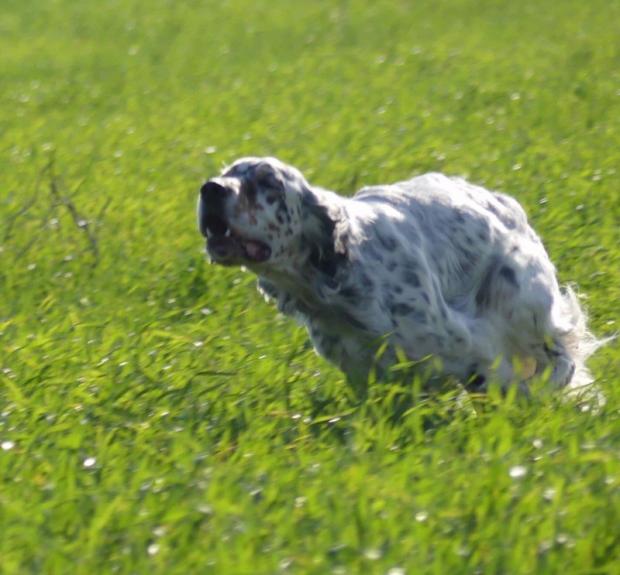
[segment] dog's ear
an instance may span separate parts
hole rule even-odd
[[[309,189],[305,189],[302,194],[302,237],[309,249],[309,262],[317,270],[330,277],[334,277],[339,268],[347,262],[347,238],[345,220],[342,216],[340,207],[325,200],[320,192]]]

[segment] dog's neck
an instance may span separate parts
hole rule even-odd
[[[278,298],[284,298],[298,302],[298,309],[315,310],[325,306],[321,296],[322,291],[320,285],[335,286],[335,280],[329,276],[316,265],[318,255],[309,245],[303,250],[298,253],[298,257],[273,267],[266,267],[259,272],[259,278],[266,280],[275,287],[279,293]]]

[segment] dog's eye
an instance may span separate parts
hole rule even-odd
[[[272,189],[270,189],[264,194],[265,202],[266,200],[267,204],[271,205],[275,203],[281,198],[281,194],[276,191]]]
[[[273,168],[273,167],[266,163],[262,163],[257,166],[255,174],[257,183],[263,188],[275,190],[282,190],[283,186],[282,181],[277,173]]]
[[[261,174],[258,179],[258,184],[262,187],[271,190],[282,190],[282,184],[275,174]]]

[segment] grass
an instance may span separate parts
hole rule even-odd
[[[396,422],[392,406],[414,394],[409,385],[374,386],[366,402],[358,405],[338,372],[312,353],[302,329],[279,317],[258,297],[250,274],[206,266],[192,211],[199,183],[239,155],[276,155],[300,167],[313,182],[348,194],[363,184],[396,180],[431,169],[461,175],[517,196],[542,235],[564,281],[575,281],[586,295],[594,330],[602,335],[618,330],[620,291],[620,4],[616,0],[503,2],[487,0],[341,2],[110,0],[95,2],[4,0],[0,12],[0,475],[0,573],[233,573],[434,573],[620,573],[620,346],[615,342],[597,354],[591,365],[609,401],[598,416],[548,398],[526,405],[492,396],[477,416],[443,396],[419,401]]]

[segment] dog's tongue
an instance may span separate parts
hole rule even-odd
[[[261,242],[250,240],[244,241],[244,247],[248,256],[252,259],[258,262],[264,261],[268,259],[271,251],[269,247]]]

